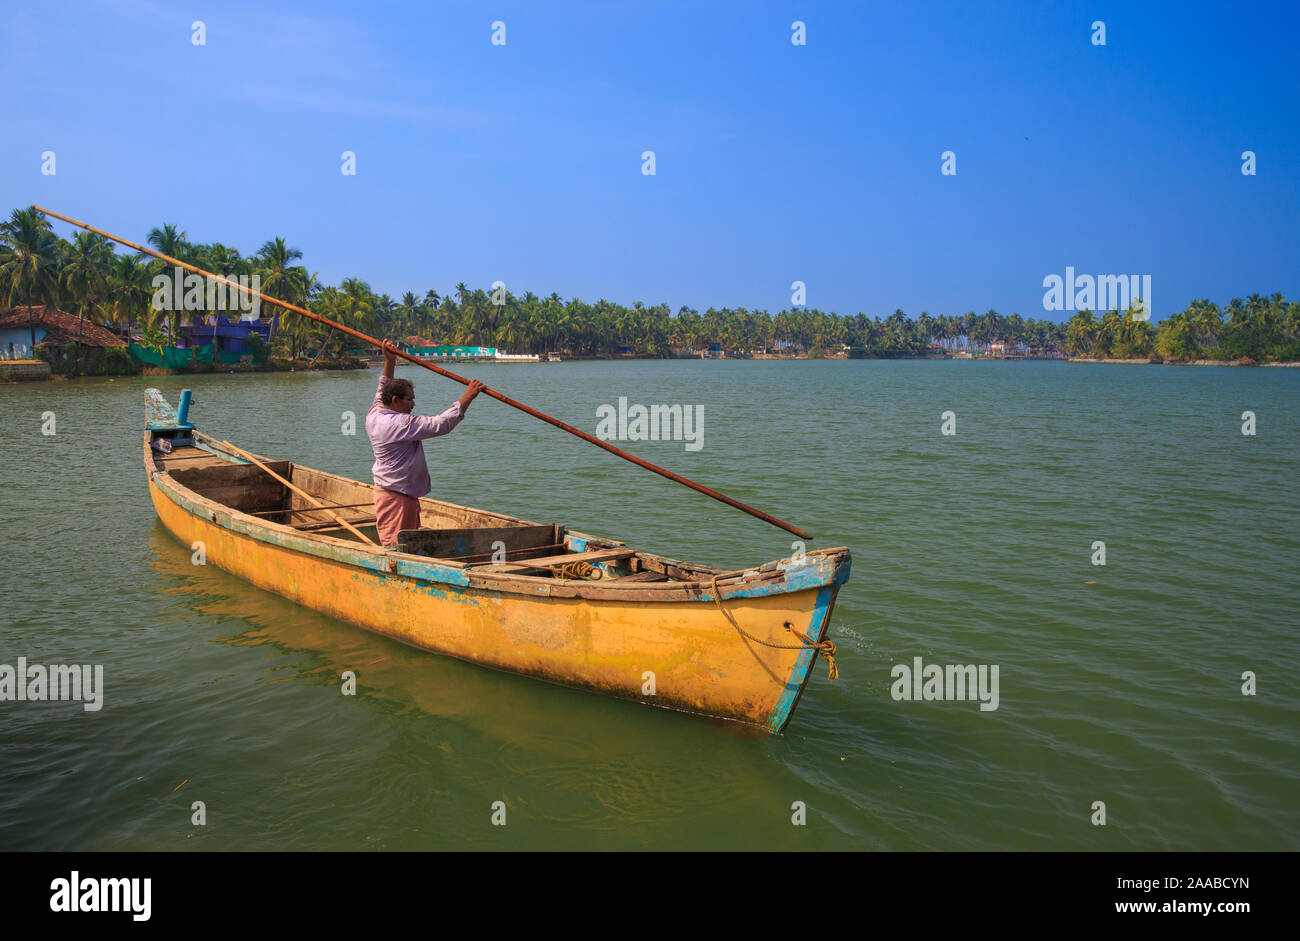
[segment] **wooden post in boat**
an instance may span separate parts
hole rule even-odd
[[[493,398],[587,441],[619,457],[805,539],[813,539],[813,534],[710,488],[633,455],[601,439],[485,386],[483,392]],[[267,295],[234,281],[45,208],[32,204],[33,209],[151,256],[256,296],[263,301],[318,322],[382,349],[384,342],[296,305]],[[467,386],[469,380],[424,360],[395,349],[394,355]]]
[[[221,441],[221,446],[229,449],[234,453],[251,462],[294,492],[313,504],[314,508],[322,510],[330,514],[334,519],[361,539],[372,546],[378,544],[336,513],[328,506],[319,502],[309,494],[266,466],[263,462],[251,454],[226,441]]]

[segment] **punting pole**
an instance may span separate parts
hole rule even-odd
[[[485,386],[484,393],[508,405],[589,442],[619,457],[805,539],[813,538],[811,533],[696,482],[644,460],[564,422],[530,407]],[[33,209],[151,256],[256,296],[265,302],[331,327],[360,340],[383,349],[383,341],[328,319],[307,309],[267,295],[234,281],[56,212],[33,204]],[[469,385],[469,380],[433,364],[396,349],[396,356],[465,385]]]

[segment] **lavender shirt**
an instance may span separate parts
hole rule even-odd
[[[429,494],[431,486],[422,440],[447,434],[462,420],[459,400],[438,416],[427,417],[397,412],[382,405],[381,394],[387,380],[381,375],[377,392],[366,418],[366,429],[376,457],[372,470],[375,487],[419,498]]]

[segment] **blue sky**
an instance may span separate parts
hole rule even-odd
[[[284,235],[327,284],[358,275],[389,295],[504,281],[511,291],[678,306],[788,308],[793,280],[806,282],[808,305],[849,314],[1000,312],[1061,319],[1042,310],[1043,277],[1056,272],[1150,274],[1157,319],[1202,296],[1219,302],[1256,292],[1299,296],[1296,225],[1300,217],[1300,73],[1295,66],[1300,4],[1078,3],[452,3],[230,3],[110,2],[6,5],[0,13],[0,56],[6,65],[6,123],[0,142],[0,210],[36,202],[138,241],[161,222],[176,222],[196,241],[221,241],[249,254],[271,235]],[[1256,152],[1257,176],[1242,176],[1242,151]],[[956,152],[956,176],[940,174],[942,151]],[[807,45],[791,45],[792,21],[806,22]],[[57,174],[41,175],[42,151],[55,151]],[[656,152],[656,175],[641,174],[643,150]],[[206,46],[191,44],[192,21],[205,22]],[[340,173],[344,150],[356,153],[356,176]],[[1106,46],[1092,45],[1093,21],[1106,23]],[[490,43],[496,20],[506,23],[505,46]]]

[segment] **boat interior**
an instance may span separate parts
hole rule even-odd
[[[480,574],[499,574],[525,578],[574,579],[650,587],[706,582],[717,574],[740,575],[727,569],[684,563],[628,548],[625,544],[569,531],[561,524],[532,522],[423,497],[419,529],[400,532],[396,552],[430,558]],[[371,485],[298,465],[235,452],[229,444],[194,431],[192,438],[174,438],[169,452],[150,451],[156,470],[167,472],[175,482],[202,497],[249,516],[309,534],[378,545]],[[760,568],[762,578],[781,576],[774,562]]]

